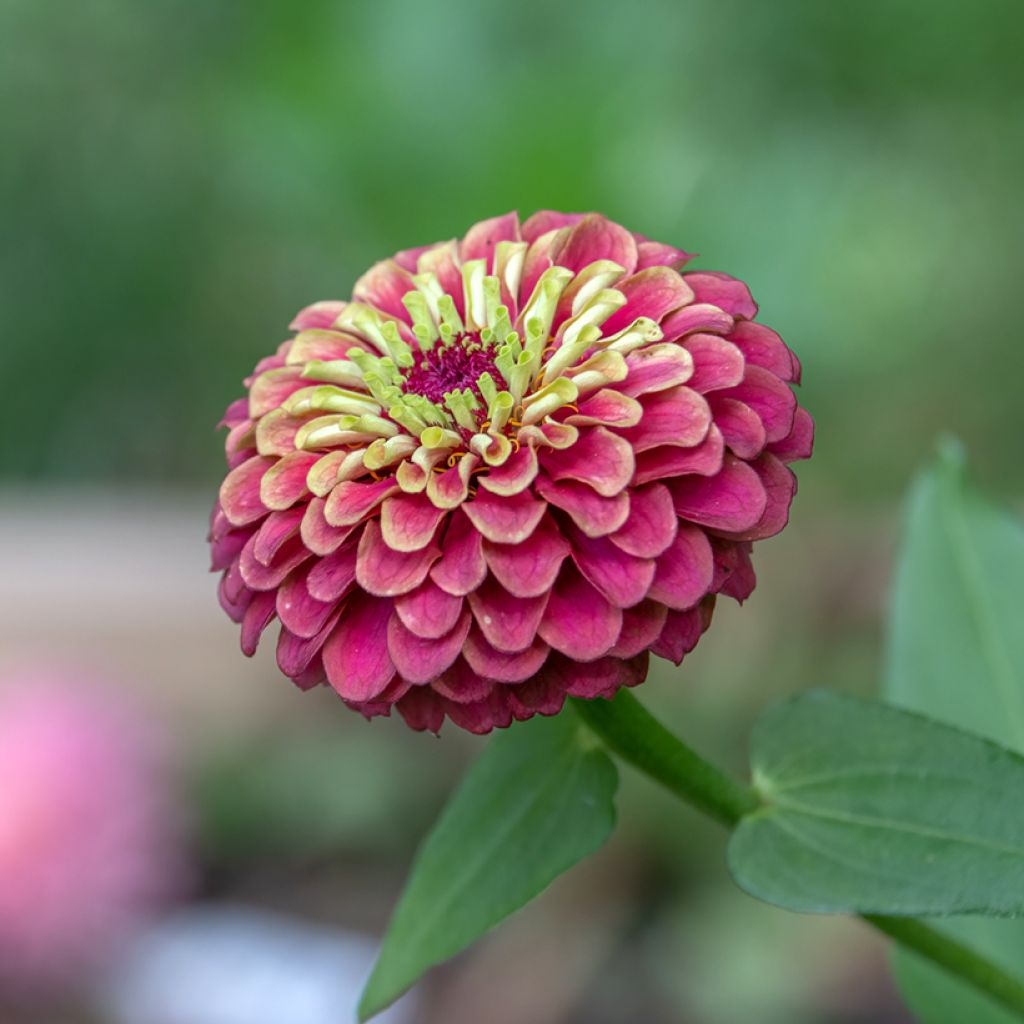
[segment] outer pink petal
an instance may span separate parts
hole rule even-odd
[[[355,542],[350,542],[329,555],[317,561],[311,569],[307,578],[307,586],[314,597],[322,601],[336,601],[346,594],[355,583],[358,546]]]
[[[415,289],[415,285],[409,272],[402,268],[393,260],[386,260],[377,263],[358,279],[353,290],[353,299],[371,305],[390,316],[409,323],[411,322],[409,314],[401,300],[406,293]]]
[[[661,634],[669,610],[664,604],[651,600],[645,600],[623,611],[623,623],[618,641],[608,655],[619,658],[631,658],[650,648]]]
[[[767,504],[767,496],[758,474],[746,463],[727,454],[721,471],[713,477],[688,476],[674,481],[671,485],[675,507],[680,517],[710,528],[731,533],[739,533],[755,526],[764,514]]]
[[[742,401],[756,412],[764,424],[768,441],[772,442],[784,439],[792,431],[797,405],[795,395],[789,386],[769,371],[757,366],[749,366],[741,383],[722,393],[726,396]]]
[[[627,356],[628,378],[616,387],[624,394],[634,397],[649,393],[662,391],[688,382],[693,374],[693,359],[685,349],[677,345],[657,344],[636,350]]]
[[[230,471],[220,487],[220,504],[228,520],[235,526],[244,526],[259,519],[269,511],[262,501],[260,495],[260,484],[263,477],[276,460],[256,455],[244,462]]]
[[[514,212],[479,222],[468,231],[461,243],[460,252],[462,262],[479,259],[485,259],[487,274],[493,273],[493,256],[497,243],[501,241],[517,241],[521,239],[518,214]]]
[[[484,580],[487,570],[483,552],[482,537],[461,509],[451,516],[442,541],[442,556],[432,567],[430,575],[436,584],[453,596],[462,596],[476,589]]]
[[[580,222],[586,214],[579,213],[565,213],[549,210],[542,210],[536,212],[523,223],[521,233],[523,240],[533,243],[540,237],[550,231],[573,226]]]
[[[554,649],[577,661],[592,661],[606,654],[616,644],[622,625],[622,611],[610,602],[577,571],[567,567],[553,589],[538,631],[540,636]]]
[[[429,684],[432,690],[446,699],[460,704],[475,703],[486,699],[497,685],[493,680],[481,676],[469,666],[463,657],[459,657],[448,670]]]
[[[328,680],[341,697],[349,701],[360,702],[371,700],[384,690],[395,674],[395,667],[389,654],[387,641],[388,623],[393,613],[393,603],[390,599],[362,596],[359,600],[351,602],[323,647],[323,661]]]
[[[636,243],[631,233],[621,226],[598,214],[588,214],[572,228],[557,259],[559,265],[576,272],[598,260],[610,260],[623,267],[628,275],[635,271],[638,256]]]
[[[646,595],[654,578],[655,566],[653,559],[638,558],[625,552],[606,538],[588,538],[577,531],[573,537],[572,554],[573,561],[583,575],[610,603],[619,608],[627,608],[640,602]]]
[[[692,254],[663,243],[645,240],[638,242],[637,249],[638,253],[637,270],[643,270],[650,267],[663,266],[678,270],[687,262],[693,258]]]
[[[298,331],[310,329],[326,329],[331,328],[348,303],[341,301],[326,300],[317,302],[301,310],[289,325],[290,329]]]
[[[674,611],[670,612],[660,637],[652,649],[653,653],[672,661],[676,664],[680,664],[686,654],[693,650],[710,621],[710,614],[699,606],[685,611]]]
[[[664,266],[657,266],[642,270],[614,286],[626,296],[626,304],[610,316],[601,328],[606,337],[626,328],[637,318],[643,316],[658,322],[670,312],[684,306],[693,300],[693,291],[676,271]]]
[[[417,731],[429,731],[436,734],[442,726],[445,715],[445,705],[443,700],[429,688],[419,687],[411,690],[397,702],[396,706],[408,726]]]
[[[283,511],[272,512],[260,525],[254,543],[253,552],[255,559],[265,565],[270,564],[284,542],[295,536],[299,531],[300,525],[305,513],[305,508],[301,506]]]
[[[570,547],[550,515],[545,515],[530,537],[518,544],[496,544],[488,541],[484,545],[484,553],[490,569],[500,584],[515,597],[535,597],[547,591],[554,582],[564,559],[569,553]]]
[[[703,530],[686,524],[681,524],[675,540],[657,560],[657,570],[648,597],[664,604],[673,609],[684,609],[692,606],[706,594],[712,583],[714,572],[714,566],[711,545]]]
[[[323,556],[333,553],[358,527],[358,523],[340,527],[333,526],[327,522],[325,515],[325,499],[313,497],[306,507],[300,528],[300,532],[304,543],[313,553]]]
[[[301,542],[301,538],[294,537],[283,545],[268,567],[256,560],[254,552],[255,534],[243,549],[239,557],[239,568],[246,585],[252,589],[260,591],[274,589],[279,586],[290,572],[312,556]]]
[[[384,501],[381,511],[381,527],[385,543],[395,551],[410,552],[419,550],[427,546],[433,538],[438,527],[447,515],[447,511],[436,507],[426,496],[419,494],[396,494]]]
[[[728,339],[740,348],[748,363],[760,366],[774,374],[782,380],[795,382],[799,381],[799,362],[777,333],[764,325],[752,322],[740,321],[728,334]]]
[[[643,414],[639,425],[621,431],[621,435],[637,454],[665,445],[691,448],[696,446],[706,437],[712,421],[711,410],[706,400],[686,385],[643,397]]]
[[[366,523],[359,543],[356,566],[356,579],[362,588],[373,595],[391,597],[407,593],[423,583],[431,567],[440,555],[440,548],[432,542],[413,552],[396,552],[383,539],[381,527],[374,519]]]
[[[788,462],[809,458],[813,452],[814,430],[814,423],[809,413],[799,406],[795,414],[792,430],[785,438],[770,445],[768,450],[783,461]]]
[[[527,679],[539,671],[546,659],[550,650],[547,644],[537,637],[526,649],[513,654],[502,652],[492,646],[479,629],[473,628],[466,641],[463,653],[466,661],[475,673],[482,677],[506,683],[517,683]]]
[[[735,386],[743,380],[745,363],[742,353],[738,347],[716,335],[699,333],[688,336],[682,343],[694,359],[694,373],[688,385],[701,393],[706,393]]]
[[[492,469],[479,477],[480,483],[484,488],[496,494],[507,496],[518,494],[531,484],[537,475],[538,463],[536,452],[532,446],[524,445],[500,466]]]
[[[730,398],[712,395],[710,401],[715,423],[721,431],[726,445],[739,457],[746,460],[754,458],[764,449],[767,439],[764,424],[756,412],[743,402]]]
[[[325,602],[319,600],[310,593],[307,584],[308,571],[304,570],[291,575],[278,590],[276,605],[277,613],[283,624],[290,632],[303,639],[311,638],[319,632],[337,608],[337,602],[332,600]]]
[[[599,494],[610,498],[624,489],[634,473],[635,463],[633,448],[628,441],[605,428],[600,426],[582,430],[579,441],[570,448],[560,451],[546,451],[541,454],[542,465],[548,475],[555,481],[572,480],[588,484]]]
[[[745,284],[741,281],[721,272],[706,271],[685,274],[685,279],[695,292],[695,302],[713,304],[734,317],[746,319],[752,319],[756,316],[758,308]]]
[[[776,535],[787,525],[791,504],[797,488],[796,477],[788,467],[773,455],[765,453],[751,465],[760,478],[767,497],[767,503],[763,514],[753,527],[739,534],[740,539],[749,540],[759,540]]]
[[[612,497],[604,497],[596,493],[590,486],[569,480],[557,483],[541,476],[536,485],[537,492],[554,506],[566,512],[572,520],[586,535],[594,537],[607,535],[620,528],[627,519],[630,509],[630,493],[626,490]]]
[[[714,538],[713,545],[715,564],[715,575],[714,590],[731,597],[740,603],[746,600],[754,590],[756,583],[756,576],[750,557],[751,544],[747,542],[726,540],[721,538]]]
[[[306,482],[308,471],[320,459],[320,454],[301,451],[293,451],[278,460],[262,477],[260,484],[260,497],[266,507],[273,510],[283,510],[289,508],[309,493]]]
[[[666,480],[686,474],[696,474],[702,476],[713,476],[722,469],[725,445],[721,433],[713,423],[704,441],[694,448],[662,447],[654,449],[637,456],[636,485],[657,481]]]
[[[276,614],[274,592],[269,591],[256,594],[248,605],[242,618],[241,639],[241,648],[244,654],[251,657],[256,651],[262,633],[274,618]]]
[[[704,303],[693,303],[669,314],[661,323],[664,341],[671,342],[695,332],[702,332],[718,334],[726,334],[734,327],[734,318],[715,305]]]
[[[477,623],[488,642],[498,650],[508,653],[521,652],[532,644],[548,601],[548,593],[532,598],[517,598],[502,588],[491,576],[467,597]]]
[[[467,609],[452,629],[440,638],[426,638],[411,632],[397,615],[393,615],[388,625],[387,639],[390,656],[401,676],[413,683],[426,683],[438,677],[449,668],[458,656],[473,620]]]
[[[533,533],[543,516],[546,505],[525,492],[510,496],[499,496],[481,489],[473,500],[463,505],[463,510],[477,530],[487,539],[496,543],[518,544],[523,542]]]
[[[417,588],[395,599],[395,609],[405,626],[412,632],[422,637],[437,638],[449,632],[457,623],[463,607],[463,597],[450,595],[439,587],[432,580],[427,579]]]
[[[630,513],[622,527],[610,536],[610,540],[623,551],[638,557],[652,558],[661,554],[675,539],[678,523],[671,494],[666,486],[659,482],[632,490],[630,497]]]
[[[350,526],[359,522],[383,501],[399,489],[393,478],[389,477],[372,483],[364,483],[356,481],[342,481],[335,486],[326,500],[324,514],[328,524],[338,527]]]
[[[582,664],[567,658],[552,659],[547,666],[548,671],[558,671],[567,692],[571,695],[586,698],[609,697],[622,687],[638,685],[647,677],[648,654],[644,652],[631,659],[625,660],[610,656]]]

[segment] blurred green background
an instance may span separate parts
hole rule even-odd
[[[8,547],[29,550],[14,586],[47,567],[47,622],[64,615],[59,651],[138,679],[180,730],[190,758],[208,896],[228,895],[380,930],[417,838],[475,743],[453,735],[440,745],[387,722],[366,727],[325,694],[294,695],[266,661],[243,665],[202,571],[202,518],[223,468],[215,424],[252,365],[282,341],[294,310],[319,298],[344,298],[365,266],[397,249],[460,234],[475,220],[514,208],[597,209],[641,232],[701,254],[693,266],[729,271],[750,283],[764,321],[779,330],[804,361],[802,397],[818,422],[817,456],[803,467],[793,527],[757,555],[762,584],[743,612],[729,607],[681,672],[660,670],[645,691],[652,705],[711,752],[738,765],[747,725],[769,697],[816,683],[869,691],[876,687],[884,593],[902,493],[943,429],[962,435],[987,488],[1012,499],[1024,492],[1019,311],[1024,250],[1024,5],[1007,2],[676,0],[586,4],[292,0],[2,1],[0,11],[2,372],[0,491]],[[524,969],[540,970],[541,1006],[509,1020],[765,1022],[904,1021],[886,987],[880,948],[851,924],[799,920],[752,905],[729,890],[716,832],[631,779],[614,847],[440,980],[423,1021],[474,1021],[484,979],[511,998]],[[15,652],[45,632],[28,607],[5,626],[0,654]],[[80,598],[106,573],[121,581],[103,611],[82,620]],[[561,980],[551,976],[545,933],[578,950]],[[181,551],[195,557],[195,585],[177,584]]]

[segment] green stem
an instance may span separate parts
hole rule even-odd
[[[761,806],[761,799],[753,788],[732,778],[710,763],[658,722],[628,690],[620,690],[612,700],[573,700],[576,710],[589,727],[618,755],[692,805],[728,827],[734,827],[742,817]],[[1024,1019],[1024,982],[970,949],[916,919],[864,914],[862,919],[892,939],[952,973]]]

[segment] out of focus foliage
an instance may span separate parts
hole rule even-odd
[[[360,269],[397,248],[456,234],[474,220],[510,208],[596,208],[644,232],[698,252],[701,266],[728,269],[750,281],[766,322],[780,329],[805,361],[808,404],[818,417],[821,454],[812,472],[824,495],[846,499],[896,494],[941,427],[963,434],[986,474],[998,467],[1008,487],[1024,479],[1011,422],[1024,364],[1016,311],[1023,244],[1024,64],[1018,59],[1024,9],[1017,1],[869,0],[855,6],[807,0],[657,0],[640,4],[446,3],[237,0],[62,3],[8,0],[0,8],[3,230],[0,258],[4,390],[0,433],[18,441],[5,451],[5,473],[25,478],[213,480],[220,459],[211,429],[243,373],[282,339],[292,311],[312,299],[346,296]]]

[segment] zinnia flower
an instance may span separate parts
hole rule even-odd
[[[412,728],[438,730],[446,716],[475,733],[560,709],[567,696],[603,697],[644,680],[651,652],[679,663],[708,626],[717,593],[743,600],[752,591],[751,542],[782,530],[797,485],[787,463],[810,455],[814,425],[793,395],[800,364],[775,332],[753,321],[758,310],[743,282],[717,272],[681,272],[689,254],[631,232],[601,216],[543,211],[521,224],[515,213],[478,223],[461,239],[404,251],[374,266],[356,283],[351,301],[318,302],[299,313],[291,326],[297,333],[257,366],[244,397],[226,411],[228,472],[212,520],[213,568],[223,571],[220,602],[242,629],[242,649],[249,655],[273,618],[282,621],[276,656],[283,672],[305,689],[326,680],[349,705],[370,717],[398,709]]]
[[[33,671],[8,678],[0,695],[0,923],[0,990],[29,998],[81,980],[98,967],[183,884],[185,872],[181,809],[172,790],[158,735],[147,720],[75,676]]]

